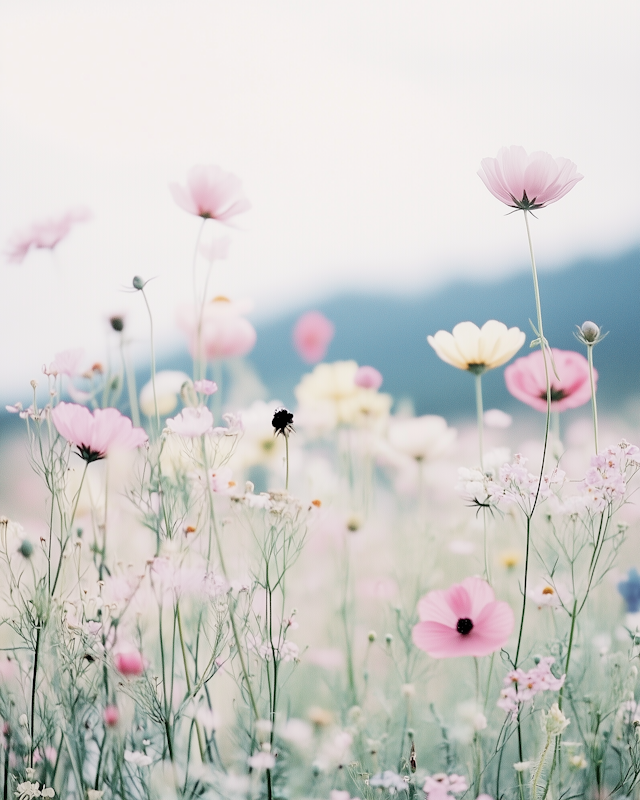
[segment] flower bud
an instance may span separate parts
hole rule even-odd
[[[392,634],[388,633],[387,635],[386,633],[385,640],[386,644],[390,646],[391,645],[393,641],[393,637]]]
[[[545,730],[549,736],[558,736],[567,728],[570,723],[570,721],[559,708],[558,704],[554,703],[546,714],[543,711],[543,730]]]
[[[132,285],[135,290],[141,290],[144,288],[145,282],[143,278],[139,276],[134,276],[133,280],[132,281]]]
[[[103,719],[105,724],[109,727],[114,727],[118,723],[120,716],[117,706],[113,705],[109,705],[104,708],[103,714]]]
[[[19,553],[25,558],[30,558],[33,553],[33,545],[28,539],[24,539],[21,543],[18,549]]]
[[[590,344],[594,343],[600,335],[600,330],[599,326],[594,323],[590,321],[585,321],[581,326],[580,330],[585,341]]]
[[[122,332],[124,328],[124,317],[117,315],[111,317],[109,321],[111,326],[114,331],[118,332]],[[134,277],[134,282],[136,279]],[[135,282],[134,285],[135,288]]]
[[[376,641],[377,636],[376,632],[372,630],[372,631],[369,632],[368,636],[368,640],[371,644],[372,643]]]

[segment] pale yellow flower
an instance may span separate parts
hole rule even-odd
[[[510,360],[525,342],[525,333],[514,327],[509,329],[502,323],[495,320],[489,320],[480,328],[473,323],[468,321],[457,324],[451,333],[440,329],[434,336],[428,336],[427,340],[442,360],[460,369],[467,370],[475,374],[480,374],[490,369],[500,366]]]

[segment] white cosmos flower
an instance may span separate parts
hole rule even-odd
[[[440,456],[446,451],[456,438],[456,430],[447,426],[446,420],[442,417],[434,415],[425,415],[420,417],[406,418],[390,418],[388,433],[388,439],[393,448],[405,455],[419,461],[434,459]]]
[[[470,321],[460,323],[455,326],[452,333],[440,330],[433,336],[428,336],[427,340],[442,360],[460,369],[467,370],[477,374],[499,366],[510,360],[525,342],[525,333],[514,327],[509,329],[502,323],[495,320],[489,320],[480,328]]]
[[[155,379],[155,387],[159,416],[166,416],[174,410],[178,404],[178,397],[184,383],[190,381],[189,376],[184,372],[168,370],[156,372]],[[153,384],[151,380],[141,389],[139,400],[140,409],[148,417],[155,415]]]
[[[152,762],[152,758],[141,752],[137,751],[124,750],[124,760],[138,767],[144,767],[149,766]]]

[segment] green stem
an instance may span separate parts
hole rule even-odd
[[[155,380],[156,374],[155,349],[154,342],[154,329],[152,312],[145,292],[142,286],[141,292],[147,308],[150,322],[150,337],[151,359],[151,377],[153,394],[156,425],[158,436],[160,433],[160,419],[159,415]]]
[[[177,601],[176,606],[176,613],[179,636],[187,686],[188,693],[192,695],[192,685],[188,667],[187,655],[179,605]],[[202,762],[205,763],[205,755],[206,751],[203,733],[199,721],[195,720],[196,729],[200,753]]]
[[[598,441],[598,430],[597,407],[595,385],[594,379],[593,356],[593,345],[588,345],[587,347],[589,370],[592,405],[592,410],[594,431],[595,451],[597,456],[599,448]]]
[[[567,655],[565,663],[565,684],[568,677],[568,673],[574,638],[576,620],[577,616],[577,599],[574,599],[574,601],[571,618],[571,624],[569,640],[567,651]],[[564,686],[564,684],[559,691],[558,704],[559,709],[562,710]]]
[[[285,453],[286,469],[285,490],[288,491],[289,485],[289,445],[288,436],[285,432]]]
[[[141,426],[137,395],[135,372],[132,368],[126,355],[123,335],[121,332],[120,337],[120,345],[121,357],[123,364],[123,369],[126,376],[129,401],[133,425],[137,428]]]
[[[532,782],[531,796],[532,800],[537,800],[537,787],[542,771],[551,742],[551,736],[547,735],[547,740]]]
[[[42,624],[38,623],[36,630],[36,640],[34,658],[34,665],[32,686],[31,699],[31,708],[30,731],[31,740],[30,749],[30,756],[29,763],[31,768],[33,768],[33,763],[35,744],[34,746],[35,728],[35,712],[36,696],[37,676],[39,656],[40,642]]]
[[[479,445],[480,467],[482,471],[484,471],[483,462],[483,452],[484,448],[483,441],[483,433],[484,429],[483,414],[482,379],[482,374],[479,372],[475,374],[475,387],[477,416],[478,438]]]

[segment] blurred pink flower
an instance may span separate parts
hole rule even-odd
[[[377,390],[379,389],[383,382],[383,376],[378,370],[370,366],[360,366],[355,374],[354,381],[356,385],[361,388]]]
[[[256,331],[249,321],[242,316],[251,307],[247,303],[233,302],[224,297],[216,297],[213,301],[205,305],[202,316],[201,339],[201,354],[208,360],[246,355],[254,347],[257,337]],[[199,310],[194,312],[192,305],[178,310],[178,323],[190,338],[189,347],[192,357],[196,358],[198,351],[197,335]]]
[[[126,450],[133,449],[145,443],[148,437],[142,428],[133,428],[131,420],[123,416],[116,408],[97,409],[92,413],[85,407],[77,404],[61,402],[50,413],[57,431],[72,444],[78,448],[79,455],[89,463],[104,458],[110,449],[115,448]]]
[[[460,584],[455,584],[447,590],[438,590],[430,592],[419,601],[418,608],[420,622],[414,626],[412,637],[416,646],[435,658],[443,658],[465,656],[484,656],[498,650],[505,645],[513,629],[514,623],[513,612],[507,603],[495,600],[494,591],[487,582],[477,577],[468,577]]]
[[[319,311],[311,311],[302,315],[297,321],[293,329],[293,341],[295,349],[304,361],[311,364],[321,361],[326,355],[330,343],[334,337],[335,325]]]
[[[54,357],[54,361],[49,364],[49,366],[43,365],[43,372],[47,375],[51,375],[55,376],[61,374],[70,377],[74,377],[80,374],[79,369],[79,365],[85,354],[84,348],[75,348],[56,353]]]
[[[438,773],[427,777],[423,786],[423,792],[425,793],[427,800],[449,800],[453,798],[453,794],[457,794],[468,791],[468,785],[465,778],[456,774],[448,775],[444,773]]]
[[[202,379],[194,382],[194,390],[199,393],[209,396],[217,392],[218,388],[217,384],[211,380]]]
[[[104,708],[103,714],[103,719],[105,724],[109,727],[114,727],[119,722],[120,716],[117,706],[113,705],[109,705]]]
[[[144,672],[145,664],[141,653],[134,651],[125,651],[117,653],[114,657],[114,662],[117,670],[123,675],[127,677],[138,676]]]
[[[548,365],[551,388],[551,410],[560,411],[578,407],[588,402],[591,397],[588,362],[584,356],[577,352],[560,350],[553,348],[552,353],[559,379],[555,375],[548,359]],[[547,408],[546,382],[542,350],[537,350],[528,356],[518,359],[505,369],[504,375],[507,388],[513,396],[539,411],[546,412]],[[597,371],[594,370],[594,384],[597,383]]]
[[[7,260],[12,263],[21,263],[30,249],[54,249],[60,241],[68,235],[74,223],[86,221],[92,217],[91,213],[87,208],[80,207],[70,210],[61,216],[35,222],[27,229],[20,233],[16,233],[10,241],[6,252]]]
[[[211,431],[213,427],[213,416],[210,410],[205,406],[200,406],[196,408],[187,407],[182,410],[182,412],[173,418],[167,419],[166,424],[167,428],[172,432],[179,435],[192,438],[201,436]]]
[[[230,249],[231,239],[228,235],[223,237],[215,238],[208,242],[202,242],[199,246],[199,252],[206,260],[212,262],[218,260],[223,260],[227,258]]]
[[[496,158],[486,158],[481,161],[481,167],[478,174],[485,185],[496,198],[511,207],[526,210],[533,210],[543,207],[560,199],[572,189],[574,185],[584,177],[577,172],[577,166],[565,157],[554,158],[544,151],[537,151],[528,155],[523,147],[519,146],[502,147]]]
[[[250,209],[251,205],[247,198],[243,195],[242,183],[238,177],[223,170],[218,166],[212,165],[198,165],[191,168],[187,175],[187,188],[172,182],[169,187],[176,203],[187,212],[201,217],[205,219],[214,219],[227,225],[233,217]]]

